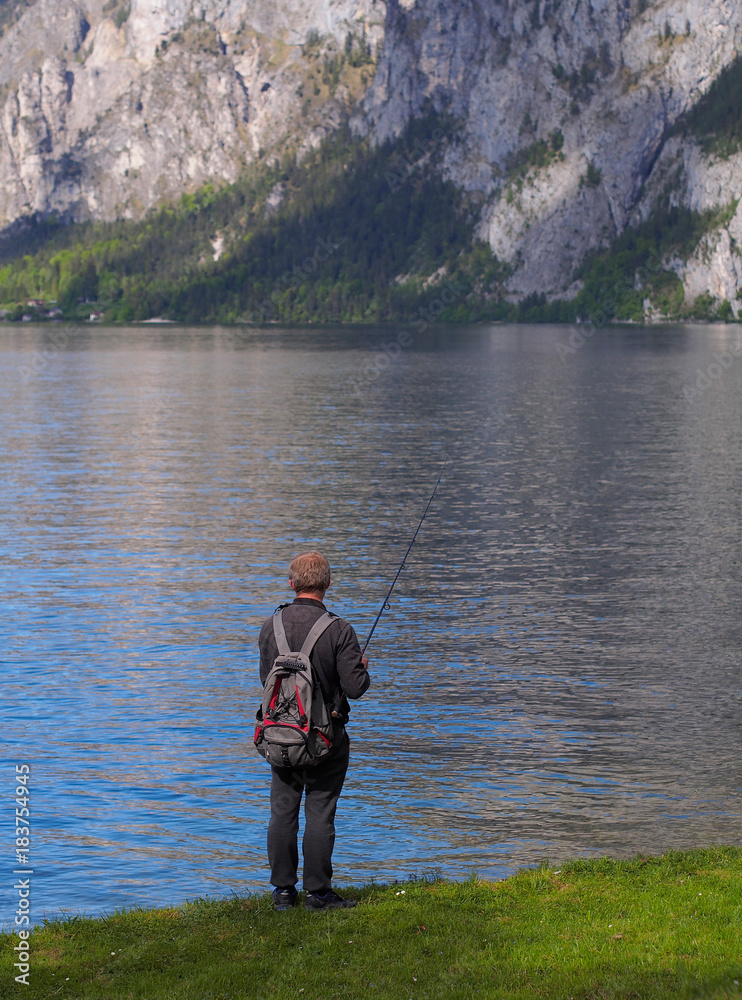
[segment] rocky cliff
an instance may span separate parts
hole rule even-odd
[[[382,136],[395,135],[428,98],[463,121],[445,156],[447,175],[482,198],[479,232],[500,259],[514,265],[511,290],[520,295],[543,291],[552,296],[572,295],[580,285],[571,280],[575,268],[592,248],[607,244],[630,223],[647,217],[672,172],[673,199],[698,211],[729,203],[742,189],[742,158],[738,155],[721,162],[703,155],[692,139],[667,141],[673,125],[707,90],[720,71],[737,57],[742,36],[742,7],[727,0],[668,0],[649,4],[626,0],[546,0],[510,3],[431,0],[390,4],[383,54],[373,83],[363,102],[364,120]],[[742,206],[724,230],[711,235],[690,262],[675,262],[691,298],[710,288],[714,295],[734,302],[742,263],[734,247],[742,224]],[[531,148],[541,156],[517,156]]]
[[[32,213],[59,213],[77,219],[139,216],[155,203],[210,181],[233,180],[246,163],[315,145],[349,115],[355,132],[378,141],[400,135],[409,119],[431,105],[452,123],[444,143],[443,174],[469,193],[478,214],[477,233],[510,268],[509,291],[514,300],[537,292],[558,299],[577,293],[576,268],[592,250],[607,245],[628,226],[648,218],[661,197],[699,212],[730,205],[741,194],[742,153],[711,154],[690,135],[673,135],[673,125],[697,103],[741,48],[742,8],[729,0],[352,0],[250,0],[39,0],[5,28],[0,44],[0,225]],[[707,292],[739,309],[736,296],[742,285],[742,209],[732,205],[728,217],[684,258],[668,252],[665,262],[680,276],[688,300]]]
[[[287,142],[315,144],[337,123],[364,88],[372,70],[371,57],[382,43],[385,8],[376,0],[310,0],[301,4],[278,0],[247,3],[236,0],[39,0],[6,30],[0,42],[0,226],[30,213],[57,212],[76,220],[138,216],[155,203],[211,181],[232,181],[246,164]],[[331,57],[341,49],[358,55],[341,80],[333,78]]]

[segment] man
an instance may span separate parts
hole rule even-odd
[[[319,637],[309,658],[333,712],[333,749],[327,760],[311,768],[272,767],[271,814],[268,830],[268,852],[275,909],[284,910],[297,904],[298,834],[300,802],[304,794],[305,828],[303,840],[303,886],[307,893],[305,907],[320,910],[352,907],[356,903],[344,899],[332,890],[332,854],[335,838],[334,817],[349,763],[349,741],[345,728],[350,709],[347,699],[359,699],[369,687],[368,659],[363,655],[354,628],[337,617]],[[289,585],[295,593],[294,602],[284,607],[283,621],[289,648],[298,652],[314,623],[325,613],[324,596],[331,583],[331,571],[327,560],[320,552],[310,551],[296,556],[289,567]],[[272,617],[263,624],[259,641],[261,683],[265,682],[278,652]]]

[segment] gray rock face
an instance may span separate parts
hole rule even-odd
[[[312,0],[302,5],[281,0],[203,0],[38,0],[0,40],[0,228],[27,214],[59,212],[75,220],[137,217],[154,204],[213,180],[233,181],[245,164],[290,142],[299,147],[311,133],[314,144],[340,120],[340,107],[353,104],[363,84],[360,74],[332,90],[316,78],[319,61],[303,55],[308,40],[315,52],[340,51],[350,33],[356,46],[380,47],[386,8],[379,0]]]
[[[692,143],[667,138],[673,121],[696,102],[741,47],[742,6],[727,0],[370,0],[46,0],[38,0],[0,40],[0,227],[31,213],[60,212],[75,219],[137,217],[157,203],[212,180],[232,181],[246,164],[292,145],[300,151],[317,144],[354,107],[352,127],[378,141],[400,134],[408,120],[430,105],[456,119],[444,153],[444,173],[481,203],[478,233],[513,270],[510,287],[514,299],[539,291],[554,297],[575,294],[574,270],[591,249],[606,245],[631,222],[646,217],[672,171],[677,202],[700,209],[727,204],[741,192],[742,158],[716,162]],[[674,262],[690,299],[707,290],[736,304],[742,273],[737,251],[742,218],[735,215],[723,230],[709,236],[690,261]],[[322,52],[338,52],[349,36],[378,54],[378,64],[328,85],[319,70]]]
[[[542,0],[532,3],[476,0],[390,0],[384,49],[376,77],[363,102],[364,117],[379,138],[397,135],[408,118],[429,102],[464,122],[445,153],[446,172],[453,182],[484,197],[478,231],[500,259],[515,266],[511,287],[515,298],[539,291],[555,297],[574,293],[573,270],[591,249],[609,243],[631,220],[661,158],[670,125],[704,93],[721,69],[733,60],[741,45],[742,6],[724,0],[670,0],[638,5],[630,0]],[[689,148],[684,199],[690,208],[728,203],[742,180],[739,163],[723,167],[724,181],[709,181],[715,169]],[[548,145],[557,129],[563,137],[562,155],[541,166],[517,166],[516,153],[540,142]],[[710,269],[697,261],[690,268],[693,292],[706,287]],[[725,272],[735,274],[722,238],[715,253],[725,259]],[[715,286],[731,299],[737,288],[730,279]]]

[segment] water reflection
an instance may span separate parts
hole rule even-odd
[[[8,761],[29,760],[33,768],[34,847],[38,876],[35,914],[160,902],[265,885],[266,766],[250,749],[250,721],[257,698],[255,643],[260,622],[286,595],[282,583],[290,556],[301,546],[322,546],[334,565],[333,608],[368,630],[446,455],[452,462],[371,648],[374,688],[354,712],[354,767],[340,813],[338,880],[390,879],[437,866],[450,875],[500,875],[543,857],[654,851],[716,841],[739,842],[740,684],[741,360],[696,399],[682,390],[738,334],[734,328],[603,331],[561,365],[554,345],[564,332],[553,328],[470,328],[417,336],[358,396],[352,380],[387,339],[389,330],[257,331],[231,347],[218,330],[82,331],[25,382],[16,372],[50,333],[2,328],[3,458],[4,729]]]

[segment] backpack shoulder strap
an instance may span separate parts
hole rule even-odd
[[[314,624],[308,634],[302,646],[300,652],[308,657],[317,641],[333,621],[337,619],[337,615],[335,615],[330,612],[325,612]]]
[[[283,607],[279,607],[275,612],[273,616],[273,624],[274,634],[278,649],[279,655],[286,655],[291,652],[287,641],[286,634],[282,619],[282,615]]]
[[[299,652],[309,656],[318,639],[338,616],[330,612],[324,612],[311,628]],[[279,655],[288,655],[291,651],[287,639],[282,617],[283,606],[273,614],[273,627]]]

